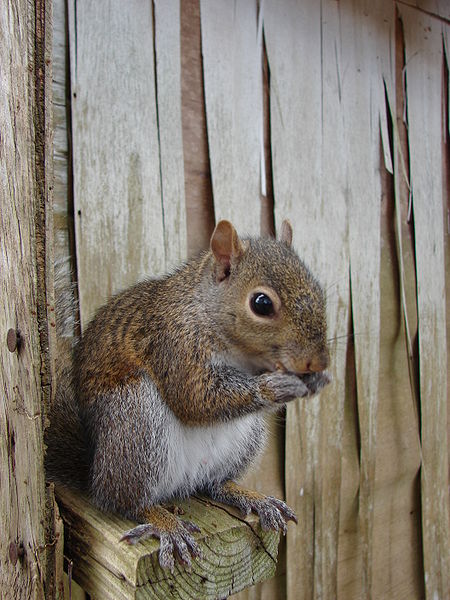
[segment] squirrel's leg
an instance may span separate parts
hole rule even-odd
[[[201,555],[200,548],[190,533],[201,531],[193,522],[183,520],[160,505],[155,505],[142,512],[142,520],[146,522],[126,532],[122,537],[120,541],[124,541],[130,544],[134,544],[149,537],[155,537],[160,540],[159,561],[162,568],[169,568],[172,572],[174,568],[174,556],[176,555],[182,564],[189,566],[191,565],[191,557],[197,557]]]
[[[267,496],[241,487],[231,480],[220,483],[216,483],[203,490],[209,497],[222,503],[237,507],[246,515],[252,511],[258,514],[261,523],[262,529],[267,530],[271,529],[276,530],[281,530],[284,535],[287,531],[286,523],[291,520],[297,523],[297,518],[294,512],[283,501],[271,496]]]

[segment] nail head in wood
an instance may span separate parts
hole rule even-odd
[[[8,350],[12,353],[16,351],[17,350],[19,338],[18,333],[16,330],[12,328],[8,330],[7,335],[7,344]]]
[[[22,544],[18,544],[14,542],[11,542],[9,546],[9,556],[10,562],[14,565],[16,565],[18,558],[23,556],[24,554],[24,549]]]

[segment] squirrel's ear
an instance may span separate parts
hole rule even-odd
[[[293,231],[291,223],[287,220],[283,220],[281,227],[280,237],[280,241],[286,243],[290,248],[292,244],[293,232]]]
[[[217,277],[219,281],[226,279],[229,275],[232,262],[237,259],[242,255],[244,249],[241,241],[233,225],[228,220],[221,220],[216,226],[212,235],[210,243],[210,247],[217,263],[216,270]]]

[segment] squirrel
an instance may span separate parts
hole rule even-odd
[[[192,533],[200,530],[196,525],[171,512],[162,504],[197,493],[238,508],[245,514],[258,513],[262,528],[286,531],[288,520],[298,522],[293,511],[281,500],[243,489],[236,482],[262,450],[265,439],[265,415],[298,397],[311,397],[329,383],[325,301],[321,286],[292,248],[292,226],[284,220],[279,238],[240,238],[230,221],[221,220],[211,236],[210,249],[162,278],[143,281],[116,295],[98,311],[75,346],[72,366],[64,368],[51,413],[47,439],[46,469],[49,480],[85,490],[100,509],[115,512],[141,523],[122,536],[121,540],[132,544],[151,536],[160,538],[159,562],[162,567],[173,570],[176,558],[186,566],[201,553]]]

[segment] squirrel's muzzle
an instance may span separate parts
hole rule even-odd
[[[295,365],[295,372],[298,374],[303,374],[319,372],[326,370],[329,364],[329,355],[327,350],[313,356],[300,359]]]
[[[313,358],[309,365],[309,371],[314,372],[319,372],[324,370],[328,368],[329,362],[329,356],[328,352],[322,352],[321,354]]]

